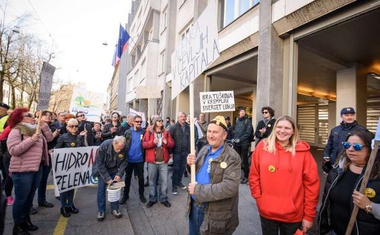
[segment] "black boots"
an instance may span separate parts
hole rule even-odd
[[[70,215],[70,212],[67,207],[61,207],[60,212],[63,217],[70,217],[71,213]]]
[[[30,235],[30,234],[27,230],[27,229],[22,226],[22,224],[15,224],[13,228],[13,235]]]

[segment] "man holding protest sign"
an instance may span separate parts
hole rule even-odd
[[[188,187],[190,196],[188,199],[189,231],[189,235],[202,234],[232,234],[235,230],[239,223],[238,212],[239,188],[239,184],[241,173],[241,162],[239,154],[229,145],[225,142],[227,135],[227,125],[223,116],[217,116],[209,123],[207,131],[207,136],[208,146],[203,148],[196,156],[190,153],[187,157],[187,164],[190,165],[196,164],[196,182],[190,183]]]
[[[123,175],[128,162],[128,158],[127,153],[125,147],[126,142],[124,136],[117,136],[112,140],[107,140],[102,143],[97,151],[97,155],[93,169],[93,176],[99,178],[98,184],[97,199],[98,211],[98,215],[97,217],[98,221],[103,221],[105,217],[104,213],[106,208],[106,201],[105,194],[107,185],[112,185],[114,181],[119,182]],[[123,217],[119,210],[119,201],[114,201],[116,202],[111,202],[111,213],[117,218]]]

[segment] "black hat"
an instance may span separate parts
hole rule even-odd
[[[230,117],[228,116],[226,116],[225,119],[226,120],[230,121]]]
[[[245,111],[245,107],[239,107],[238,109],[239,113],[242,109],[243,110]]]
[[[340,113],[341,115],[346,114],[355,114],[355,112],[354,108],[350,107],[346,107],[342,109]]]
[[[1,102],[0,105],[0,107],[7,109],[7,110],[10,109],[9,105],[6,104]]]

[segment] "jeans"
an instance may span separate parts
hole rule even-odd
[[[188,152],[182,152],[179,154],[174,154],[173,159],[173,164],[172,183],[172,187],[175,187],[182,182],[182,178],[185,170]]]
[[[248,154],[248,150],[250,146],[236,146],[235,144],[234,148],[236,152],[240,155],[243,168],[244,173],[244,177],[247,179],[248,179],[249,173]]]
[[[149,201],[156,202],[158,197],[160,202],[163,202],[168,200],[167,194],[168,188],[168,167],[167,163],[158,164],[152,163],[148,163],[149,179]],[[157,189],[157,176],[159,177],[159,181],[158,190]]]
[[[204,219],[205,209],[203,206],[199,206],[192,198],[191,201],[191,210],[189,216],[189,235],[199,235],[200,233],[200,228],[202,224]]]
[[[73,188],[72,190],[71,190],[61,193],[60,194],[61,207],[69,207],[73,206],[74,190]]]
[[[42,203],[46,201],[46,192],[47,182],[50,171],[52,167],[51,159],[50,158],[50,153],[49,155],[49,166],[42,166],[42,174],[41,181],[38,187],[38,203]]]
[[[126,174],[125,178],[125,182],[124,195],[129,195],[130,186],[133,169],[134,170],[137,172],[139,189],[139,195],[142,196],[144,195],[144,162],[137,163],[133,163],[129,162],[125,170]]]
[[[262,230],[262,234],[269,235],[279,235],[278,231],[280,231],[280,235],[293,235],[296,231],[296,230],[302,226],[302,222],[291,223],[283,222],[272,220],[267,219],[261,216],[260,217]]]
[[[98,177],[99,179],[98,183],[97,196],[97,201],[98,211],[101,212],[105,212],[106,208],[106,194],[107,184],[103,179],[102,177]],[[118,210],[119,208],[119,201],[115,201],[117,202],[110,202],[111,208],[111,210]],[[109,173],[111,178],[113,179],[115,176],[117,172],[113,172],[115,173]]]
[[[29,216],[30,211],[35,193],[41,179],[42,172],[42,168],[41,166],[37,172],[14,172],[12,176],[14,185],[15,200],[12,209],[13,217],[15,224],[23,223]]]

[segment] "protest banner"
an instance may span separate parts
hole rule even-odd
[[[203,113],[216,112],[235,111],[235,107],[234,92],[232,91],[219,91],[215,92],[200,92],[200,96],[201,112]]]
[[[97,179],[92,178],[92,168],[96,158],[96,154],[98,146],[93,146],[89,147],[69,148],[54,149],[54,155],[52,159],[53,178],[54,184],[60,193],[73,189],[95,184],[97,184]]]
[[[41,110],[48,109],[49,105],[50,98],[52,85],[53,77],[55,71],[55,67],[46,62],[43,62],[43,64],[40,76],[40,82],[38,99],[37,110]]]
[[[74,87],[71,101],[70,105],[69,112],[74,114],[80,111],[82,111],[85,115],[88,121],[99,122],[102,111],[104,94],[91,91],[87,90],[83,87]]]

